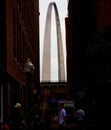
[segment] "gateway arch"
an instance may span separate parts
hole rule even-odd
[[[42,64],[42,81],[50,81],[51,79],[51,19],[52,11],[52,7],[54,7],[55,16],[56,24],[57,42],[57,50],[58,56],[57,54],[58,58],[58,80],[61,81],[65,81],[65,74],[64,59],[63,51],[62,40],[61,30],[60,23],[59,15],[57,7],[55,3],[56,2],[50,2],[49,6],[48,7],[46,18],[45,28],[44,37],[43,53]]]

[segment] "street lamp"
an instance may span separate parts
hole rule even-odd
[[[25,73],[30,73],[32,76],[33,73],[35,68],[30,59],[31,58],[28,58],[24,66],[24,69]]]
[[[32,86],[32,76],[34,72],[35,67],[34,66],[31,61],[30,58],[28,58],[24,66],[24,72],[26,73],[27,83],[27,99],[28,107],[27,105],[28,109],[28,120],[29,130],[30,130],[31,126],[31,110],[32,106],[31,108],[32,104],[32,88],[31,90]]]

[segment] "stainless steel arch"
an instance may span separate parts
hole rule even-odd
[[[53,5],[55,13],[56,25],[57,41],[58,58],[58,80],[61,81],[65,81],[65,74],[64,59],[63,51],[62,40],[61,30],[59,16],[58,10],[55,2],[50,2],[49,6],[48,7],[46,18],[45,28],[44,37],[43,55],[42,64],[42,81],[50,81],[51,77],[51,20],[52,8]]]

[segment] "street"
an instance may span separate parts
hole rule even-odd
[[[104,129],[104,125],[102,124],[85,124],[85,126],[83,130],[103,130]],[[66,124],[65,129],[72,130],[72,129],[77,130],[78,130],[78,127],[76,123],[72,123],[74,124]],[[57,130],[58,126],[57,124],[52,124],[51,126],[51,130]]]

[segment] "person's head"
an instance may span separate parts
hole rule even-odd
[[[21,104],[17,102],[14,107],[14,108],[21,109]]]
[[[59,109],[62,109],[64,107],[64,103],[62,102],[60,102],[59,105]]]

